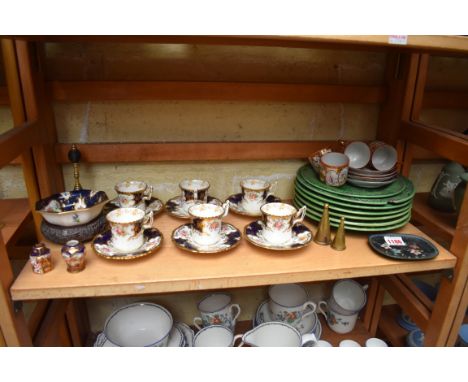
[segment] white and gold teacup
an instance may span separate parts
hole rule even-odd
[[[192,237],[195,242],[201,245],[212,245],[219,241],[221,237],[220,234],[222,226],[222,218],[228,214],[229,208],[229,201],[226,201],[222,207],[212,204],[205,203],[201,204],[196,204],[190,207],[188,211],[189,214],[192,218]]]
[[[111,244],[117,249],[124,251],[131,251],[140,248],[144,243],[143,229],[152,226],[153,220],[153,211],[147,214],[141,209],[133,207],[127,208],[118,208],[110,212],[105,216],[111,228]]]
[[[304,206],[298,210],[294,207],[285,203],[269,203],[265,204],[260,208],[263,216],[263,224],[264,228],[262,233],[265,239],[270,242],[276,244],[281,244],[291,239],[293,226],[303,221],[306,211],[306,206]]]
[[[246,179],[241,181],[240,185],[242,190],[242,201],[241,203],[244,210],[250,213],[255,214],[260,213],[261,206],[265,204],[267,199],[271,194],[270,190],[271,186],[269,182],[259,179]]]
[[[118,195],[118,203],[121,208],[132,207],[141,208],[139,209],[145,210],[145,200],[150,200],[152,195],[153,187],[148,185],[144,182],[140,181],[124,181],[115,185],[115,189]]]
[[[182,191],[181,198],[183,202],[183,206],[186,211],[193,205],[203,203],[207,203],[208,197],[208,190],[210,186],[209,182],[204,180],[194,179],[185,179],[179,183],[179,186]]]

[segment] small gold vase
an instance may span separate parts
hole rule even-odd
[[[331,241],[330,227],[329,214],[329,205],[326,203],[324,207],[323,213],[319,224],[317,232],[314,238],[314,242],[320,245],[329,245]]]
[[[345,220],[344,217],[341,217],[339,226],[331,246],[334,250],[341,251],[345,250],[346,249],[345,238],[345,228],[344,224]]]

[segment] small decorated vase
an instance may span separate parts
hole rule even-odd
[[[34,245],[29,255],[30,260],[32,267],[34,273],[41,274],[47,273],[53,269],[52,259],[51,258],[50,249],[43,243],[39,243]]]
[[[85,267],[85,246],[77,240],[70,240],[62,247],[61,252],[64,259],[67,265],[67,271],[71,273],[76,273],[82,271]]]

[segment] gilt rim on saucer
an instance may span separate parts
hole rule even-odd
[[[168,209],[168,203],[181,198],[183,196],[179,195],[174,197],[173,197],[168,200],[163,204],[164,208],[165,211],[170,215],[176,218],[186,220],[192,219],[187,210],[184,215],[174,213],[169,207]],[[211,196],[207,196],[207,203],[209,204],[213,204],[218,206],[222,206],[223,204],[220,199]]]
[[[240,215],[252,217],[258,217],[262,216],[261,210],[259,213],[249,213],[243,210],[237,209],[238,203],[235,203],[230,200],[240,195],[242,195],[242,193],[236,193],[231,195],[226,199],[226,201],[230,201],[230,211]],[[265,205],[266,203],[277,202],[282,202],[281,198],[278,197],[273,195],[269,195],[265,200]]]

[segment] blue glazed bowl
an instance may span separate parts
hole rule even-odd
[[[55,194],[39,201],[36,204],[36,211],[40,213],[47,222],[59,226],[65,226],[67,227],[85,224],[97,217],[101,212],[108,200],[106,193],[102,191],[82,190],[74,190]]]

